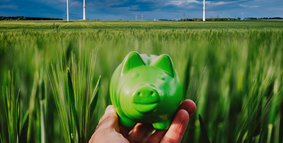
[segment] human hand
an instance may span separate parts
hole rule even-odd
[[[110,142],[127,143],[132,142],[141,143],[145,142],[154,143],[158,142],[165,143],[177,143],[181,142],[183,136],[189,121],[190,116],[192,116],[196,109],[195,103],[191,100],[187,100],[189,99],[183,101],[181,105],[179,106],[178,111],[175,116],[168,130],[157,130],[153,133],[155,129],[149,124],[145,124],[139,123],[133,128],[119,126],[118,117],[112,105],[108,106],[96,129],[89,142],[90,143],[112,143]]]

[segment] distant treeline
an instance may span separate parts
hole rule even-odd
[[[0,20],[64,20],[61,18],[49,18],[35,17],[26,17],[22,16],[12,17],[8,17],[0,16]]]
[[[206,21],[238,21],[242,19],[239,17],[237,18],[206,18]],[[174,20],[162,19],[157,20],[159,21],[203,21],[203,18],[183,18],[185,19],[181,18],[183,19]],[[242,20],[260,20],[264,19],[277,20],[275,19],[279,20],[282,20],[283,18],[281,17],[268,17],[258,18],[248,17]]]
[[[241,20],[241,18],[207,18],[204,20],[209,21],[232,21]],[[184,19],[180,19],[177,21],[203,21],[203,18],[189,18],[191,19],[186,18]]]
[[[270,17],[256,18],[252,17],[248,17],[243,20],[260,20],[265,19],[268,20],[266,19],[277,20],[282,20],[283,18],[281,17]]]

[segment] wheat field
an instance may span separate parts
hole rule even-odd
[[[184,99],[191,99],[195,101],[197,106],[197,111],[191,118],[186,132],[183,138],[183,142],[257,142],[283,142],[283,30],[283,21],[247,21],[225,22],[183,22],[123,21],[89,21],[85,22],[75,21],[70,22],[56,21],[0,21],[0,138],[0,142],[87,142],[92,134],[107,105],[111,104],[109,93],[109,81],[115,69],[130,51],[136,51],[142,53],[158,55],[166,53],[171,56],[175,68],[178,73],[183,84],[184,92]]]

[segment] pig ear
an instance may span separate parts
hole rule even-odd
[[[174,77],[174,69],[173,64],[171,59],[168,55],[164,54],[162,55],[161,55],[154,60],[152,64],[151,62],[151,66],[156,67],[163,70],[168,74],[173,77]]]
[[[125,58],[123,62],[121,75],[122,74],[124,74],[130,70],[136,67],[145,65],[144,61],[142,59],[138,53],[136,52],[130,52]]]

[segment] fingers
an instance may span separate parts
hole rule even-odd
[[[196,105],[192,100],[186,99],[186,101],[185,99],[179,107],[179,110],[182,109],[186,110],[189,114],[191,117],[193,115],[196,110]]]
[[[148,140],[148,139],[151,135],[151,134],[154,129],[151,124],[144,124],[138,123],[133,129],[131,134],[128,136],[128,140],[130,140],[132,142],[144,142]]]
[[[165,134],[167,130],[156,130],[156,131],[148,140],[148,142],[152,143],[156,143],[161,141],[161,140]]]
[[[187,99],[185,100],[184,100],[180,106],[179,105],[178,111],[167,133],[166,132],[166,130],[159,130],[155,133],[149,138],[149,142],[161,142],[159,141],[163,138],[162,142],[180,142],[185,131],[189,120],[189,116],[193,115],[196,110],[196,106],[194,102],[191,100]],[[166,135],[164,134],[166,133]],[[164,139],[163,137],[164,135]]]
[[[180,105],[177,113],[174,118],[170,127],[166,133],[166,130],[158,130],[152,135],[153,128],[152,125],[141,124],[137,124],[133,129],[130,135],[128,135],[130,128],[122,127],[120,128],[118,121],[118,117],[112,105],[108,106],[105,112],[98,125],[96,131],[100,130],[105,133],[110,131],[111,132],[110,134],[116,133],[121,131],[121,134],[113,134],[118,137],[117,138],[116,142],[119,138],[124,140],[123,136],[129,139],[129,141],[134,142],[159,142],[166,143],[164,142],[169,143],[173,142],[176,143],[181,142],[183,136],[189,121],[189,116],[194,114],[196,107],[195,103],[191,100],[188,100],[188,99],[183,101],[181,105]],[[94,141],[94,137],[95,133],[92,138]]]
[[[183,136],[187,126],[188,125],[189,117],[188,111],[183,109],[180,109],[177,113],[171,125],[161,141],[161,143],[177,143],[181,142]],[[187,104],[186,102],[185,104]]]
[[[101,129],[113,129],[117,132],[121,132],[120,131],[118,120],[118,117],[114,109],[113,105],[109,105],[106,109],[105,113],[102,118],[101,118],[97,127],[96,126],[96,130]]]

